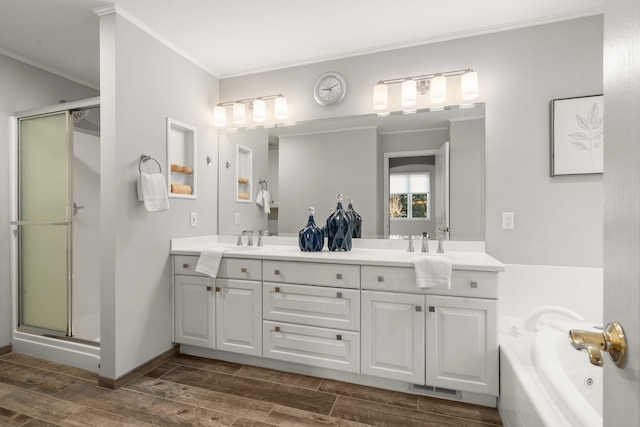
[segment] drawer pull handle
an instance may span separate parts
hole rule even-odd
[[[377,279],[378,282],[384,282],[384,276],[378,276]]]
[[[242,273],[247,273],[247,268],[243,267],[242,266],[240,270],[241,272]]]
[[[342,275],[343,274],[339,273],[337,274],[336,275],[336,279],[338,280],[342,280]]]
[[[422,306],[415,306],[415,311],[418,312],[422,312]]]
[[[207,286],[206,289],[207,291],[211,291],[212,289],[212,287],[211,286]]]
[[[187,269],[189,268],[189,264],[187,263],[183,263],[182,265],[183,269]]]
[[[276,276],[280,275],[280,270],[278,269],[277,268],[274,272],[274,273]]]
[[[280,332],[280,327],[278,326],[275,327],[275,332]]]
[[[337,298],[342,298],[342,292],[337,292]]]
[[[470,287],[472,288],[476,288],[478,287],[478,283],[475,281],[471,281],[470,283]]]
[[[433,312],[432,313],[436,312],[436,308],[433,306],[429,306],[429,312]]]
[[[216,287],[216,292],[220,292],[221,290],[221,288],[220,287]]]
[[[342,335],[337,335],[336,338],[339,342],[340,341],[342,340]]]
[[[275,292],[278,293],[280,292],[280,287],[275,287]]]

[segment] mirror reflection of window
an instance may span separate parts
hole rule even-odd
[[[430,171],[423,173],[414,173],[390,174],[390,191],[389,214],[390,218],[424,219],[431,220]]]

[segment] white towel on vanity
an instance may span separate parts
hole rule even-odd
[[[229,250],[227,247],[212,246],[202,250],[196,267],[196,271],[207,275],[213,278],[216,278],[223,253]]]
[[[418,256],[414,256],[413,262],[415,270],[416,280],[416,286],[419,288],[436,288],[451,289],[451,284],[452,262],[445,256]]]
[[[256,203],[261,207],[263,207],[265,213],[268,214],[270,213],[270,195],[268,191],[264,189],[261,189],[258,193],[256,197]]]
[[[150,212],[158,212],[168,210],[169,206],[166,183],[162,174],[158,173],[149,174],[142,172],[140,175],[138,183],[138,199],[144,202],[145,209]]]

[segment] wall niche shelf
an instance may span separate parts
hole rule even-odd
[[[250,203],[252,200],[252,183],[253,185],[252,172],[253,168],[252,161],[252,150],[240,145],[236,145],[236,202]]]
[[[197,128],[167,117],[167,151],[168,193],[169,197],[175,198],[196,199],[197,183],[197,172],[196,168],[197,148]]]

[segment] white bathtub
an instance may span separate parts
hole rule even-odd
[[[568,329],[593,329],[592,325],[574,321],[556,321],[552,324],[543,326],[536,332],[525,331],[522,327],[523,319],[505,315],[500,319],[501,389],[499,409],[505,427],[525,426],[602,427],[602,369],[590,364],[586,353],[575,350],[568,341]]]

